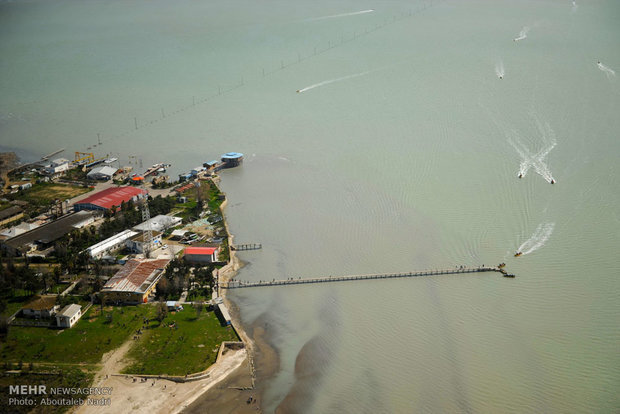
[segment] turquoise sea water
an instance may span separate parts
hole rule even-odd
[[[178,173],[232,150],[247,154],[244,167],[223,173],[223,186],[230,200],[227,215],[237,242],[261,242],[264,250],[239,254],[247,264],[237,277],[246,280],[414,270],[505,262],[518,277],[512,281],[492,274],[452,276],[234,291],[230,297],[239,307],[244,325],[263,325],[280,357],[280,370],[266,385],[264,411],[305,412],[611,412],[619,410],[620,366],[620,300],[618,252],[620,234],[619,147],[620,79],[605,68],[620,72],[620,3],[610,1],[456,1],[437,2],[365,2],[26,1],[0,2],[0,146],[19,149],[25,159],[66,147],[65,157],[93,146],[99,133],[104,144],[93,149],[100,155],[112,154],[126,164],[134,154],[145,163],[171,162]],[[528,174],[517,179],[522,161]],[[523,30],[528,37],[514,42]]]

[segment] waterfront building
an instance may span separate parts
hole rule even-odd
[[[68,160],[63,158],[53,160],[49,165],[45,166],[45,172],[49,175],[58,175],[63,173],[69,169],[70,165]]]
[[[135,202],[147,196],[147,191],[139,188],[126,186],[122,187],[115,187],[106,189],[98,192],[74,204],[74,211],[87,210],[108,210],[114,207],[119,208],[123,202],[135,201]]]
[[[231,168],[239,166],[243,161],[243,155],[242,153],[234,152],[230,152],[223,155],[222,154],[221,160],[224,165],[222,166],[225,168]]]
[[[93,168],[87,175],[87,179],[100,180],[109,180],[113,178],[117,171],[117,168],[109,166],[110,165],[100,166],[101,167]]]
[[[204,264],[217,262],[218,247],[186,247],[184,254],[184,259],[189,263]]]
[[[127,262],[104,286],[101,292],[105,301],[109,303],[137,304],[147,302],[149,294],[153,293],[166,268],[170,261],[169,259],[132,259]]]

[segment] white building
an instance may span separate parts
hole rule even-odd
[[[4,236],[8,239],[19,235],[25,233],[40,226],[34,223],[27,223],[25,222],[10,228],[0,233],[0,235]]]
[[[69,168],[69,162],[68,160],[63,158],[59,158],[52,161],[50,165],[46,166],[45,170],[48,174],[52,175],[61,173],[68,170]]]
[[[85,249],[93,259],[99,259],[105,256],[109,255],[113,252],[123,247],[126,241],[132,237],[136,236],[138,232],[131,230],[126,230]]]
[[[81,305],[71,304],[63,308],[60,312],[56,314],[57,327],[62,328],[70,328],[80,319],[82,315],[81,310]]]
[[[181,217],[162,215],[158,215],[132,228],[137,231],[146,231],[149,226],[152,231],[162,232],[169,228],[178,226],[183,222]]]
[[[144,242],[145,233],[140,233],[126,240],[126,246],[131,250],[136,253],[144,253],[145,241]],[[162,234],[153,230],[152,235],[152,244],[150,250],[153,250],[159,248],[161,244]]]
[[[195,176],[202,172],[206,170],[207,169],[203,166],[197,166],[199,167],[194,167],[190,172],[192,176]]]
[[[110,165],[100,166],[101,167],[94,168],[87,174],[87,178],[97,180],[111,180],[117,171],[117,168],[109,166]]]

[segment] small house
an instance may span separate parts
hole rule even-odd
[[[82,315],[81,310],[81,305],[71,304],[64,307],[61,311],[56,314],[57,327],[62,328],[70,328],[80,319]]]
[[[217,247],[189,247],[185,249],[184,256],[185,260],[189,263],[195,263],[199,264],[206,263],[212,263],[217,262],[217,255],[219,248]]]
[[[32,301],[25,305],[22,309],[22,316],[27,317],[38,319],[46,318],[50,318],[55,315],[59,307],[56,303],[56,298],[52,296],[43,296],[45,297],[40,297]]]

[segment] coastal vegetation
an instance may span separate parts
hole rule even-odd
[[[129,352],[128,356],[132,361],[122,372],[129,374],[152,374],[185,375],[202,371],[215,362],[221,341],[239,341],[235,331],[229,326],[223,328],[214,312],[204,310],[202,305],[195,304],[180,311],[168,313],[158,326],[144,331]]]
[[[143,328],[145,319],[155,318],[155,310],[153,306],[104,307],[93,305],[73,328],[62,331],[37,327],[27,327],[13,326],[0,344],[0,360],[9,362],[30,361],[55,363],[90,364],[95,364],[99,362],[104,354],[119,346],[128,339],[137,331]]]

